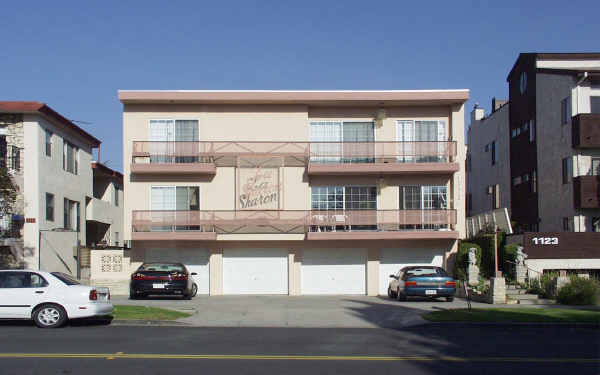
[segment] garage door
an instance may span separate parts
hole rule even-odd
[[[171,248],[164,249],[153,248],[145,250],[145,262],[177,262],[185,264],[190,272],[195,272],[198,274],[193,276],[195,282],[198,287],[198,294],[209,294],[209,251],[206,249],[175,249]]]
[[[444,251],[439,249],[417,249],[413,248],[407,249],[389,248],[387,249],[381,249],[379,274],[380,280],[379,294],[386,295],[390,279],[389,275],[397,273],[402,267],[414,265],[432,265],[441,267],[443,264]]]
[[[366,249],[307,249],[303,251],[301,270],[301,294],[366,294]]]
[[[223,290],[224,294],[288,294],[288,251],[281,249],[225,249],[223,253]]]

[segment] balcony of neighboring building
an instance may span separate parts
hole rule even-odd
[[[131,174],[201,174],[210,175],[216,173],[216,167],[265,165],[278,166],[306,167],[308,175],[363,175],[367,174],[380,175],[415,174],[451,174],[459,170],[459,164],[455,161],[457,149],[456,142],[452,141],[383,142],[266,142],[176,141],[172,142],[133,141]]]
[[[218,240],[220,235],[251,234],[271,235],[276,234],[302,234],[306,240],[389,240],[412,239],[458,239],[459,235],[455,228],[457,216],[455,210],[299,210],[273,210],[203,211],[151,210],[149,211],[133,211],[132,224],[132,240]]]
[[[587,114],[579,114],[572,117],[572,147],[577,148],[600,148],[600,113],[589,113]]]
[[[581,176],[575,177],[573,181],[574,203],[575,208],[580,209],[596,209],[600,208],[600,175],[589,175],[587,176]]]

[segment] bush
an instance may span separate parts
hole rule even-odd
[[[558,277],[558,273],[554,272],[548,272],[542,274],[540,278],[535,278],[530,281],[530,285],[528,289],[528,293],[535,294],[539,295],[542,298],[546,298],[551,299],[556,298],[556,289],[555,291],[556,283],[556,278]]]
[[[592,278],[588,279],[576,277],[571,277],[570,281],[558,291],[557,301],[561,304],[572,305],[598,305],[600,298],[600,284],[597,280]]]
[[[502,249],[499,254],[501,269],[506,278],[510,280],[515,280],[516,278],[515,262],[517,249],[519,245],[517,244],[509,244],[502,247]]]
[[[494,234],[485,234],[471,239],[470,241],[480,246],[481,251],[480,266],[480,270],[483,276],[487,278],[494,277],[494,266],[495,262],[494,257]],[[499,233],[498,236],[498,245],[499,253],[502,248],[502,243],[504,239],[503,235]]]
[[[477,264],[480,265],[481,263],[481,247],[475,243],[465,242],[461,242],[456,256],[456,260],[454,268],[454,278],[460,280],[466,280],[467,276],[468,257],[468,253],[470,248],[475,248],[477,257]]]

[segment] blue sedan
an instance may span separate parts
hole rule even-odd
[[[456,293],[456,283],[454,279],[448,275],[443,268],[432,266],[411,266],[402,268],[396,275],[389,275],[392,279],[389,284],[388,291],[389,298],[396,298],[401,301],[406,301],[408,296],[416,296],[436,298],[439,297],[445,297],[448,302],[452,302]]]

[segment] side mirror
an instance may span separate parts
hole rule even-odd
[[[396,275],[392,275],[394,274],[388,276],[391,278],[397,279],[395,278],[397,278]]]
[[[198,274],[196,272],[192,272],[191,275],[194,276]]]

